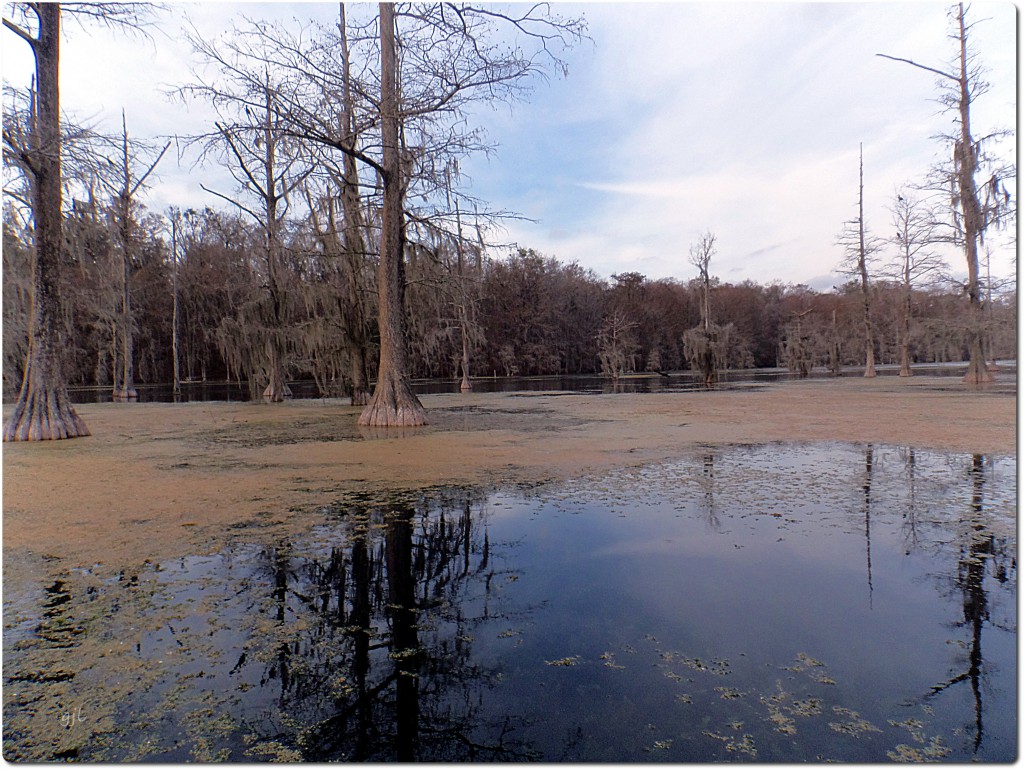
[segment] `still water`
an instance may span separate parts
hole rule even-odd
[[[225,548],[98,580],[86,572],[70,574],[5,612],[5,756],[113,761],[418,760],[673,761],[1012,761],[1016,755],[1016,471],[1014,458],[944,453],[876,445],[774,444],[697,448],[678,461],[538,488],[442,488],[346,499],[320,513],[319,523],[287,538],[262,538],[259,523],[238,529]],[[69,721],[47,743],[33,727],[43,719]],[[87,728],[74,736],[76,712]]]
[[[601,375],[580,375],[517,377],[482,377],[473,379],[474,392],[489,393],[556,391],[591,394],[614,393],[688,392],[707,390],[701,375],[685,371],[665,375],[643,374],[627,376],[615,382]],[[194,382],[182,384],[180,392],[176,398],[169,384],[137,385],[140,402],[204,401],[249,401],[250,395],[248,385],[237,382]],[[761,385],[766,383],[798,379],[795,374],[784,369],[769,369],[731,370],[722,373],[720,382],[715,387],[720,390]],[[413,380],[412,387],[417,394],[459,393],[460,379]],[[111,387],[71,387],[70,396],[74,403],[99,403],[112,401]],[[964,376],[966,364],[918,364],[914,370],[922,375],[958,378]],[[296,399],[320,398],[320,392],[313,381],[293,381],[288,384]],[[1001,361],[997,379],[1004,388],[1011,382],[1015,385],[1016,361]],[[897,376],[899,366],[881,365],[877,368],[879,376]],[[846,367],[840,375],[846,377],[863,377],[863,367]],[[832,378],[831,373],[819,368],[809,376],[813,379]],[[991,392],[997,385],[990,385],[987,389]]]

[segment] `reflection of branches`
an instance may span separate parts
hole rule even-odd
[[[485,717],[482,693],[497,684],[497,673],[473,661],[472,641],[480,626],[512,615],[495,610],[488,585],[498,572],[491,565],[491,544],[472,492],[433,492],[398,495],[383,505],[353,504],[346,513],[345,539],[320,557],[305,557],[286,547],[265,551],[271,633],[253,640],[266,651],[249,656],[271,668],[264,681],[280,679],[279,725],[253,724],[249,729],[278,742],[289,736],[307,759],[412,760],[533,759],[531,751],[512,738],[523,721],[515,717]],[[244,660],[231,674],[244,677]]]

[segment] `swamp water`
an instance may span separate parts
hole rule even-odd
[[[537,488],[427,489],[381,498],[346,498],[293,538],[275,540],[257,526],[238,529],[222,549],[111,576],[98,570],[66,573],[33,588],[5,586],[4,754],[7,759],[104,761],[323,760],[771,761],[1012,760],[1016,757],[1016,471],[1014,458],[918,451],[881,445],[772,444],[697,448],[674,462]]]

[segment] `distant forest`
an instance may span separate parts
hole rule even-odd
[[[583,267],[522,249],[504,259],[487,259],[477,241],[412,243],[407,251],[405,300],[411,372],[414,378],[459,378],[464,327],[471,376],[496,376],[676,371],[689,368],[683,336],[701,322],[702,286],[700,280],[649,279],[635,272],[606,279]],[[270,376],[261,367],[268,295],[260,229],[239,216],[207,209],[137,217],[130,275],[134,370],[138,383],[171,383],[173,376],[175,318],[180,380],[243,381],[257,397]],[[325,396],[350,393],[351,338],[362,339],[371,377],[377,356],[374,226],[366,226],[368,252],[352,275],[332,252],[332,231],[313,217],[288,223],[277,277],[281,340],[287,379],[313,379]],[[709,310],[717,325],[729,331],[723,347],[725,368],[786,367],[795,370],[864,364],[863,301],[856,280],[824,293],[802,285],[726,283],[710,279]],[[101,207],[77,200],[65,223],[66,254],[62,285],[65,371],[71,385],[115,386],[122,370],[120,254],[111,220]],[[912,363],[962,361],[968,356],[965,320],[969,303],[961,285],[946,278],[912,290],[909,344]],[[31,236],[12,208],[5,209],[3,234],[3,382],[5,396],[18,393],[26,354],[31,276]],[[871,288],[876,362],[899,364],[904,288],[897,280],[874,279]],[[995,292],[986,308],[988,358],[1016,357],[1016,293],[1014,285]],[[352,312],[348,296],[359,297],[359,312]]]

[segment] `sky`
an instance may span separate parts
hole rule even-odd
[[[949,151],[934,136],[954,130],[953,117],[936,102],[935,75],[875,55],[882,52],[946,70],[956,50],[948,35],[947,5],[940,2],[724,2],[554,3],[560,16],[585,16],[590,37],[565,55],[569,74],[536,81],[529,101],[480,110],[476,116],[497,151],[462,164],[470,194],[529,219],[512,221],[491,237],[592,269],[603,278],[634,271],[650,277],[688,280],[697,274],[688,259],[690,246],[708,230],[717,237],[711,272],[725,282],[802,283],[823,291],[846,280],[836,273],[844,253],[836,241],[845,221],[857,217],[859,147],[863,144],[866,224],[880,238],[894,234],[889,207],[899,185],[917,180]],[[216,35],[239,11],[256,18],[336,20],[336,3],[170,3],[149,40],[71,26],[62,50],[61,90],[64,109],[80,120],[116,132],[123,106],[131,135],[142,138],[207,129],[209,115],[167,97],[166,91],[189,80],[190,51],[181,38],[181,23],[187,16],[204,35]],[[974,43],[991,87],[976,103],[972,118],[975,136],[1017,125],[1017,10],[1010,2],[974,2]],[[223,170],[196,168],[173,157],[163,161],[146,201],[151,209],[225,204],[201,190],[199,184],[232,191]],[[7,30],[3,31],[3,76],[16,84],[28,83],[28,47]],[[1005,234],[990,239],[992,276],[1016,276],[1016,246]],[[967,274],[961,253],[947,254],[954,272]],[[1015,137],[1000,152],[1016,156]]]

